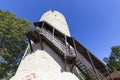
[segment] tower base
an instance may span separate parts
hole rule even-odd
[[[22,60],[15,75],[16,76],[14,76],[9,80],[80,80],[80,79],[70,72],[65,72],[64,67],[65,69],[65,65],[62,60],[57,54],[57,53],[54,52],[47,44],[43,42],[42,45],[43,43],[43,48],[45,49],[41,50],[41,48],[40,43],[34,44],[32,45],[33,49],[33,50],[32,54],[28,45],[28,47]]]

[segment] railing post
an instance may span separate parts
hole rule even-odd
[[[54,43],[54,35],[55,29],[53,27],[53,40],[52,40]]]
[[[77,55],[77,51],[75,50],[77,50],[76,47],[75,41],[74,38],[72,38],[74,47],[76,57]]]
[[[71,69],[69,70],[72,72],[74,67],[76,63],[76,56],[77,54],[76,49],[76,45],[73,37],[72,40],[74,47],[74,52],[72,52],[72,55],[75,55],[75,61],[72,65]]]
[[[41,50],[43,50],[44,48],[43,49],[42,38],[41,38],[41,35],[39,34],[38,38],[39,36],[40,46],[41,46]],[[44,26],[44,22],[42,23],[42,26],[41,29],[43,29]],[[42,31],[42,30],[41,30]]]
[[[65,34],[65,39],[66,49],[66,53],[64,55],[65,66],[65,70],[66,72],[67,65],[66,58],[68,51],[67,40],[66,36]]]
[[[66,56],[67,54],[68,56],[68,49],[67,42],[67,38],[65,34],[65,39],[66,49],[65,58]]]

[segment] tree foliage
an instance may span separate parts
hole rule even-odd
[[[107,64],[108,66],[111,70],[111,72],[116,71],[120,71],[120,46],[114,46],[110,49],[112,49],[112,51],[109,57],[110,58],[104,58],[104,60]]]
[[[0,10],[0,79],[9,79],[9,77],[13,75],[15,73],[16,69],[17,68],[23,54],[27,44],[25,40],[26,36],[25,37],[25,33],[32,25],[32,24],[24,19],[16,17],[17,16],[8,11],[4,11]]]

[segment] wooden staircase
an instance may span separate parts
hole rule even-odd
[[[62,59],[62,60],[67,62],[67,64],[71,64],[75,63],[75,66],[78,67],[79,70],[83,72],[82,73],[87,77],[87,80],[103,80],[105,79],[103,75],[95,68],[94,67],[94,71],[92,66],[77,50],[76,52],[78,53],[75,53],[75,51],[71,51],[71,47],[69,50],[67,46],[66,48],[66,44],[61,41],[50,32],[44,29],[45,28],[41,28],[39,29],[35,29],[31,30],[26,33],[29,38],[34,42],[36,43],[41,41],[40,40],[39,38],[41,38],[43,40],[57,52],[55,53],[59,53],[58,54]]]

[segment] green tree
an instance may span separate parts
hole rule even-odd
[[[112,49],[112,51],[109,57],[110,58],[104,58],[104,60],[108,66],[111,70],[111,72],[116,71],[120,71],[120,46],[114,46],[110,49]]]
[[[27,21],[24,19],[16,17],[17,16],[11,13],[12,12],[0,10],[0,79],[5,79],[5,80],[9,79],[12,75],[14,75],[15,72],[21,59],[27,45],[27,43],[25,39],[26,38],[25,33],[28,29],[30,29],[31,26],[32,28],[32,24],[28,21]]]

